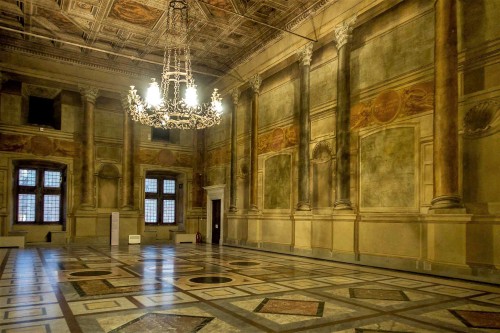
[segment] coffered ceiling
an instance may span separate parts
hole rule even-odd
[[[35,52],[39,56],[50,56],[61,61],[76,59],[82,64],[88,64],[112,68],[118,66],[138,75],[157,72],[162,60],[165,35],[167,0],[28,0],[24,1],[0,0],[0,37],[3,47],[10,47],[19,52]],[[189,10],[189,33],[188,37],[191,48],[193,69],[197,74],[197,81],[201,77],[205,84],[212,82],[269,44],[280,35],[287,34],[298,24],[309,18],[309,14],[319,10],[336,0],[188,0]]]

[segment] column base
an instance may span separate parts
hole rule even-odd
[[[445,209],[452,209],[463,208],[463,206],[461,202],[461,197],[457,195],[444,195],[442,196],[438,196],[432,199],[431,204],[430,210]]]
[[[255,205],[251,205],[250,209],[249,210],[250,212],[255,213],[259,212],[259,210],[257,206]]]
[[[233,212],[232,213],[239,211],[238,210],[236,206],[230,206],[229,208],[229,212]]]
[[[334,203],[334,210],[351,210],[352,212],[352,205],[349,199],[339,199],[341,200],[336,200]]]
[[[297,211],[310,211],[311,209],[310,203],[308,202],[299,202],[297,205]]]
[[[88,211],[91,210],[95,210],[95,208],[92,204],[84,203],[80,205],[79,209],[82,210]]]

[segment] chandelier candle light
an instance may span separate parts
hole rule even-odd
[[[131,86],[127,97],[129,107],[128,111],[133,120],[149,126],[166,129],[200,129],[210,127],[220,123],[222,112],[222,104],[220,95],[215,88],[209,103],[199,104],[196,87],[192,74],[190,52],[188,41],[188,8],[186,0],[172,0],[169,4],[167,19],[166,36],[166,44],[164,50],[163,68],[160,87],[153,77],[144,100],[138,95],[135,87]],[[184,92],[184,98],[180,95]]]

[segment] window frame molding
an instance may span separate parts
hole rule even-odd
[[[68,172],[69,166],[65,163],[41,160],[29,159],[12,160],[13,169],[12,170],[12,195],[13,201],[12,210],[13,214],[12,219],[13,225],[22,226],[39,226],[60,225],[65,228],[67,220],[68,203],[67,199],[68,191]],[[33,193],[36,195],[35,210],[35,221],[18,221],[19,206],[18,195],[23,193]],[[56,193],[60,195],[59,221],[43,221],[43,194],[54,194]],[[36,169],[37,175],[35,189],[31,191],[24,189],[18,183],[19,169]],[[48,189],[44,191],[42,186],[43,177],[40,177],[44,171],[60,171],[62,176],[60,190]]]
[[[142,184],[143,188],[142,192],[143,196],[142,204],[143,208],[145,226],[175,226],[179,225],[179,218],[178,209],[180,204],[178,195],[179,193],[179,183],[178,178],[179,174],[171,171],[153,170],[146,170],[144,176]],[[162,222],[163,218],[163,200],[170,200],[173,198],[175,203],[174,216],[174,222]],[[146,199],[157,199],[157,207],[156,211],[157,217],[157,222],[147,222],[145,217],[146,215],[146,210],[145,203]],[[161,185],[159,180],[175,180],[175,194],[164,194],[162,184]],[[157,180],[157,185],[158,193],[150,193],[146,192],[146,179],[152,179],[152,178]]]

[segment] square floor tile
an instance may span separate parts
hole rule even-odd
[[[316,301],[291,300],[283,299],[272,299],[266,298],[258,305],[254,312],[260,313],[264,313],[286,315],[294,315],[309,316],[322,317],[323,313],[324,306],[324,302]]]
[[[238,286],[236,287],[243,290],[254,294],[263,294],[281,292],[293,290],[293,289],[285,286],[272,283],[262,283],[260,284],[254,284],[242,286]]]
[[[198,290],[191,290],[190,293],[207,300],[223,299],[230,298],[246,296],[251,295],[235,288],[227,287],[225,288],[202,289]]]
[[[132,297],[142,304],[147,307],[177,304],[191,302],[197,302],[198,300],[184,293],[180,292],[170,292],[168,293],[155,294],[147,295],[135,296]]]
[[[69,302],[69,306],[71,309],[74,315],[90,314],[91,313],[104,312],[117,311],[137,308],[137,306],[122,296],[117,298],[110,298],[106,299],[90,300]]]

